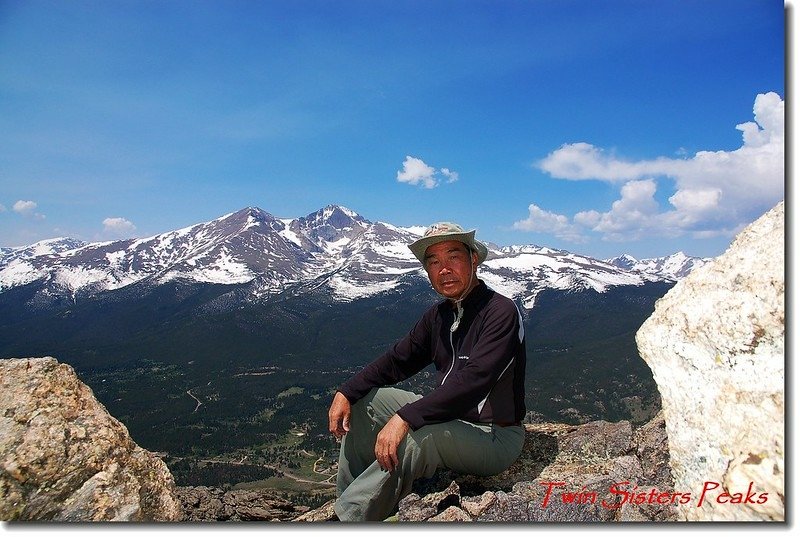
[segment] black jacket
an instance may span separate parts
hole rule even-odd
[[[438,372],[438,387],[420,399],[401,408],[398,413],[415,430],[425,425],[459,419],[477,423],[497,423],[508,424],[521,421],[525,416],[524,387],[526,356],[524,332],[521,315],[515,304],[508,298],[493,291],[481,282],[462,302],[464,313],[455,331],[450,330],[457,316],[452,304],[448,299],[430,308],[409,333],[388,351],[342,385],[339,389],[352,404],[366,395],[372,388],[395,384],[415,374],[433,362]]]

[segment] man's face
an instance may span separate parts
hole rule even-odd
[[[473,253],[470,255],[465,245],[458,241],[444,241],[428,247],[425,253],[425,268],[432,285],[437,292],[449,299],[456,300],[462,297],[468,287],[474,287],[478,281],[474,273],[477,262],[477,254]]]

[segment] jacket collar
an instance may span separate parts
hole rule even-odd
[[[462,307],[466,310],[470,310],[475,308],[487,298],[493,291],[487,286],[483,280],[478,279],[478,283],[462,301]],[[446,299],[441,305],[450,310],[455,310],[455,304],[450,299]]]

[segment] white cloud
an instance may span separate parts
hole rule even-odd
[[[784,197],[784,102],[775,92],[757,95],[753,108],[754,122],[741,123],[735,127],[742,132],[742,146],[734,151],[700,151],[690,158],[659,158],[650,160],[626,161],[588,143],[565,144],[536,164],[539,168],[557,179],[576,180],[597,180],[621,184],[620,197],[607,212],[587,211],[576,214],[572,220],[575,225],[601,234],[606,240],[631,240],[646,237],[692,235],[696,237],[705,237],[731,233],[760,216]],[[670,210],[661,211],[655,198],[656,189],[669,187],[675,190],[669,197]],[[656,178],[671,179],[657,182]]]
[[[532,203],[529,207],[529,213],[528,218],[514,223],[512,227],[517,230],[551,234],[568,241],[573,242],[585,242],[586,238],[582,235],[579,227],[570,222],[568,217],[544,210]]]
[[[605,213],[594,211],[581,212],[575,215],[575,222],[603,235],[610,240],[621,240],[626,237],[631,238],[638,238],[647,232],[660,229],[657,220],[658,204],[654,198],[656,190],[656,184],[653,179],[637,181],[630,181],[621,188],[621,198],[613,203],[610,211]]]
[[[422,160],[411,156],[406,156],[402,170],[397,172],[397,181],[414,185],[421,185],[429,189],[434,188],[438,183],[434,176],[436,170],[429,166]]]
[[[652,161],[628,162],[607,154],[601,149],[587,143],[582,142],[571,144],[565,144],[542,160],[536,166],[556,178],[572,180],[581,180],[594,179],[612,182],[622,182],[628,180],[640,178],[644,176],[658,174],[660,169],[670,160],[665,158]]]
[[[35,212],[38,205],[35,201],[17,200],[12,207],[13,211],[25,217],[30,217],[35,218],[41,220],[45,219],[45,215]]]
[[[136,226],[130,221],[124,218],[118,217],[111,217],[103,219],[103,231],[105,236],[112,238],[128,238],[135,232]]]
[[[32,214],[37,207],[37,203],[30,201],[18,200],[13,206],[13,210],[18,213],[25,216]]]
[[[454,171],[452,171],[447,168],[441,168],[441,172],[447,179],[447,183],[452,183],[458,181],[459,177],[458,173]]]
[[[6,207],[2,204],[0,204],[0,213],[6,212],[7,211]]]
[[[713,214],[719,206],[722,195],[722,190],[718,188],[716,189],[704,189],[692,190],[686,189],[677,191],[673,196],[669,198],[670,203],[676,208],[676,212],[683,214],[696,220],[702,220],[705,215]]]
[[[428,189],[439,187],[441,175],[445,178],[447,183],[452,183],[458,181],[459,177],[458,173],[447,168],[442,168],[438,171],[417,157],[407,156],[404,161],[402,170],[398,171],[396,177],[398,182],[407,183],[413,185],[418,185]]]

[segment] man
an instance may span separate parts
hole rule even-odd
[[[429,227],[422,238],[408,246],[423,265],[434,289],[446,299],[428,310],[406,337],[340,387],[329,409],[329,430],[342,440],[337,481],[339,497],[333,507],[340,521],[383,520],[393,512],[401,498],[410,492],[414,478],[431,476],[440,465],[461,473],[491,476],[509,467],[520,454],[524,440],[524,383],[526,356],[521,314],[512,301],[488,288],[475,271],[489,253],[485,245],[475,240],[475,230],[467,232],[454,223],[438,223]],[[415,374],[433,362],[438,372],[438,386],[425,396],[387,387]]]

